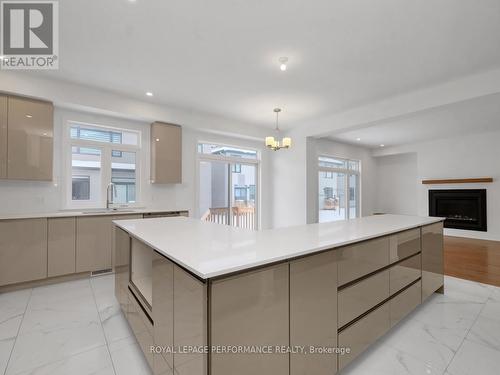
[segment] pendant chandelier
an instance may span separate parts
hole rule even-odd
[[[282,148],[287,149],[291,147],[292,143],[292,141],[290,137],[285,137],[280,141],[276,139],[276,138],[272,136],[269,136],[265,138],[265,142],[266,146],[267,147],[275,151],[282,149]],[[277,138],[279,135],[279,114],[282,110],[279,108],[275,108],[274,111],[276,114],[276,132]]]

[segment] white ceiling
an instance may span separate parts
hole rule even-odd
[[[135,0],[73,0],[60,2],[60,71],[35,73],[88,85],[159,103],[218,114],[252,124],[273,126],[273,107],[283,107],[282,124],[287,127],[359,105],[477,72],[500,66],[500,0],[467,1],[447,0],[334,0],[291,1],[287,0]],[[289,69],[285,72],[279,71],[279,56],[289,56]],[[144,98],[146,90],[155,93],[154,98]]]
[[[500,93],[481,97],[476,99],[456,103],[416,113],[409,116],[386,121],[362,128],[347,131],[332,135],[328,138],[334,140],[372,148],[379,148],[381,144],[388,147],[460,135],[497,130],[500,130]]]

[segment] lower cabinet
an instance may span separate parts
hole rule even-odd
[[[211,344],[215,346],[254,346],[258,347],[272,345],[270,346],[289,346],[289,291],[288,264],[282,264],[212,282],[211,291]],[[235,353],[225,354],[213,353],[211,357],[211,373],[219,375],[284,375],[289,373],[289,354],[253,354]]]
[[[124,312],[127,312],[129,308],[128,286],[129,280],[130,238],[128,233],[116,227],[115,232],[114,249],[115,271],[115,296],[121,307]]]
[[[423,301],[444,285],[444,270],[443,247],[443,224],[442,222],[422,227],[422,299]]]
[[[112,268],[113,228],[112,220],[140,219],[143,215],[120,215],[118,216],[102,216],[80,217],[76,217],[76,234],[77,238],[76,245],[76,272],[95,271],[110,269]]]
[[[362,318],[340,332],[338,337],[339,347],[350,348],[350,353],[339,356],[339,370],[343,368],[373,343],[390,329],[390,304],[387,302]]]
[[[44,218],[40,219],[4,220],[0,221],[0,286],[17,283],[42,279],[47,277],[47,219]]]
[[[336,255],[334,251],[323,253],[290,262],[290,343],[291,347],[299,346],[319,348],[333,348],[337,346],[337,298],[334,292],[337,288],[337,270]],[[324,375],[333,375],[337,369],[337,354],[316,354],[290,353],[290,375],[303,375],[307,374]]]
[[[68,218],[49,218],[48,221],[48,277],[53,277],[75,273],[76,267],[76,220],[73,216]]]
[[[422,302],[421,295],[421,281],[418,281],[394,297],[390,301],[390,317],[391,327],[395,325],[418,306]]]

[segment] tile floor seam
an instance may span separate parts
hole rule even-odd
[[[488,297],[484,303],[483,303],[481,308],[474,320],[467,330],[466,334],[465,335],[453,355],[446,367],[443,374],[447,374],[448,373],[448,369],[451,364],[453,361],[456,355],[459,351],[463,345],[465,341],[469,335],[472,328],[475,324],[479,318],[487,303],[490,297],[493,293],[493,288],[489,293]]]
[[[30,288],[29,296],[26,303],[21,321],[17,330],[16,337],[15,335],[14,343],[10,351],[9,358],[6,364],[5,371],[4,369],[3,375],[6,375],[9,367],[12,356],[12,354],[16,345],[18,339],[22,324],[23,324],[26,313],[33,294],[33,288]]]
[[[99,318],[99,322],[106,344],[106,346],[110,361],[115,375],[118,375],[115,366],[111,353],[108,340],[102,323],[102,318],[99,310],[95,293],[94,287],[92,283],[92,279],[89,280],[91,289],[94,302],[97,312]]]

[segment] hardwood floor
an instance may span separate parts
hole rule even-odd
[[[444,271],[446,275],[493,285],[500,286],[500,242],[456,237],[444,236]]]

